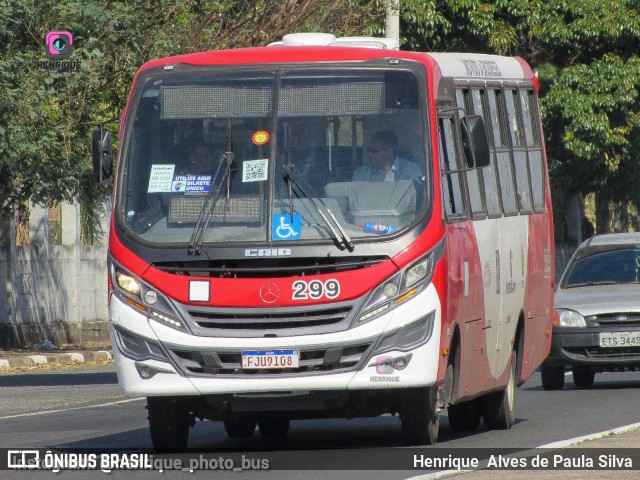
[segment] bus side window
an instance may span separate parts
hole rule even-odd
[[[503,90],[492,88],[488,90],[488,100],[493,138],[493,145],[495,148],[496,159],[503,210],[506,215],[517,214],[518,210],[510,146],[508,122],[503,101]]]
[[[455,138],[454,121],[453,117],[440,117],[439,122],[440,146],[441,167],[442,169],[441,175],[442,195],[446,215],[449,220],[456,220],[466,218],[466,211],[464,201],[464,173],[459,172],[459,156],[456,147]]]
[[[521,213],[532,213],[531,190],[529,176],[529,172],[524,125],[519,114],[519,108],[518,93],[516,89],[505,89],[506,112],[508,116],[510,130],[511,142],[513,150],[513,160],[517,190],[518,205]]]
[[[502,211],[499,188],[497,183],[495,150],[492,121],[488,113],[486,88],[475,88],[471,90],[471,95],[473,106],[473,113],[484,116],[485,126],[487,130],[492,160],[490,165],[481,169],[481,174],[484,197],[486,204],[487,214],[491,217],[502,216]]]
[[[496,167],[494,142],[491,135],[492,129],[491,120],[486,113],[486,91],[484,87],[462,85],[456,89],[457,105],[464,110],[466,115],[474,114],[483,116],[488,135],[491,155],[491,164],[485,167],[472,169],[466,172],[466,177],[471,211],[476,220],[487,216],[494,217],[502,215],[502,210],[499,195],[499,190],[496,178]]]
[[[532,189],[534,210],[538,212],[544,211],[545,207],[545,174],[542,151],[542,144],[540,136],[539,120],[537,108],[537,101],[533,90],[528,89],[519,91],[520,102],[522,111],[527,149],[528,153],[530,174]]]

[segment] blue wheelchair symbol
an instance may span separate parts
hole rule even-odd
[[[293,214],[293,222],[290,214],[274,214],[272,217],[272,240],[286,240],[301,239],[301,214]]]

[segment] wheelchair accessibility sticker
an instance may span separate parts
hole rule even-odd
[[[272,240],[288,240],[299,239],[301,238],[302,218],[300,214],[293,214],[293,222],[290,214],[274,214],[272,217]]]

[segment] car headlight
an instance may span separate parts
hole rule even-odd
[[[566,327],[586,327],[586,322],[583,316],[579,313],[573,310],[567,309],[563,309],[559,308],[554,310],[553,324],[557,326]]]

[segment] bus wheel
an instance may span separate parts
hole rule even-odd
[[[269,438],[282,438],[286,436],[290,427],[290,421],[288,418],[280,417],[263,417],[258,420],[258,426],[261,436]]]
[[[459,431],[473,431],[478,429],[481,418],[481,414],[477,399],[465,401],[453,405],[449,405],[448,410],[448,414],[449,424],[452,429]]]
[[[176,450],[186,448],[188,444],[189,428],[190,422],[188,413],[182,410],[178,401],[174,398],[158,397],[148,397],[147,401],[148,417],[153,448],[157,450]]]
[[[485,425],[489,430],[503,430],[510,429],[514,422],[515,418],[516,369],[516,355],[512,354],[509,373],[509,380],[506,388],[501,391],[488,394],[481,397],[481,402],[482,414]]]
[[[572,366],[573,381],[574,385],[578,387],[589,387],[593,385],[595,377],[595,372],[584,366]]]
[[[255,418],[245,414],[231,414],[224,418],[223,423],[224,423],[224,427],[229,438],[247,438],[253,436],[257,422]]]
[[[428,387],[407,391],[403,398],[402,408],[400,412],[400,417],[403,435],[408,445],[433,445],[437,442],[439,427],[439,420],[436,408],[437,392],[437,387],[429,388]]]
[[[564,366],[548,366],[542,365],[540,369],[543,389],[546,390],[561,390],[564,388],[565,378],[565,370]]]

